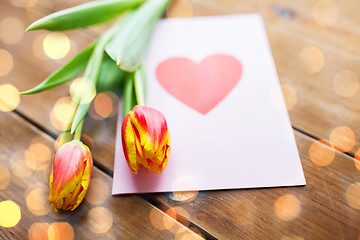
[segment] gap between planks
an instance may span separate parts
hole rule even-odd
[[[25,115],[19,111],[15,110],[16,111],[12,111],[24,120],[28,122],[29,124],[45,134],[55,141],[57,137],[56,135],[44,127],[39,124],[35,122]],[[192,231],[191,227],[195,227],[200,230],[203,235],[206,239],[217,239],[216,237],[204,229],[195,224],[188,219],[184,216],[180,215],[180,219],[176,221],[186,227]],[[149,197],[149,194],[135,194],[146,201],[153,206],[166,214],[167,207],[159,201],[154,200],[154,198]],[[105,167],[100,163],[94,159],[94,166],[98,168],[102,172],[112,178],[113,176],[113,171]],[[296,127],[292,126],[293,130],[302,134],[316,141],[321,139],[309,133]],[[181,218],[186,219],[190,223],[189,226],[186,226],[182,223]],[[340,152],[336,150],[339,154],[343,154],[352,157],[355,157],[351,154],[346,152],[347,153]],[[320,143],[327,146],[327,145],[321,142]]]
[[[56,134],[55,134],[48,130],[44,127],[32,120],[28,117],[20,112],[16,110],[12,111],[25,121],[38,130],[46,135],[50,138],[55,141],[57,138]],[[177,219],[175,219],[177,222],[187,228],[194,233],[198,234],[192,230],[191,227],[195,227],[200,230],[206,239],[218,239],[203,229],[193,223],[188,219],[187,219],[189,222],[189,226],[185,226],[181,221],[177,221]],[[135,194],[139,197],[146,201],[155,208],[161,211],[166,214],[166,209],[159,207],[160,203],[155,201],[151,201],[149,197],[147,196],[150,194]],[[102,172],[112,178],[113,178],[113,172],[102,165],[97,161],[93,159],[94,166],[100,170]],[[180,217],[184,218],[184,215]]]

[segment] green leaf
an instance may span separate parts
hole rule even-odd
[[[136,100],[138,105],[145,105],[145,101],[146,85],[146,75],[145,70],[143,64],[134,72],[134,81]]]
[[[126,11],[130,9],[134,9],[144,2],[144,0],[99,0],[86,3],[70,8],[59,11],[49,15],[36,21],[29,26],[25,31],[29,31],[43,29],[54,31],[61,31],[85,27],[105,22],[113,19],[117,16]]]
[[[105,45],[111,40],[114,35],[123,24],[122,18],[117,23],[112,26],[106,33],[101,36],[90,58],[88,63],[84,74],[84,78],[86,82],[85,87],[82,92],[80,99],[74,99],[74,101],[80,103],[76,111],[73,122],[71,128],[71,133],[75,133],[74,132],[78,126],[83,120],[87,112],[91,102],[95,95],[96,91],[96,86],[99,75],[103,57]]]
[[[106,51],[109,55],[117,64],[122,69],[129,72],[135,71],[140,65],[154,27],[157,21],[162,15],[166,8],[170,0],[148,0],[130,16],[125,21],[123,26],[112,40],[106,45]]]
[[[127,73],[125,79],[123,95],[123,117],[125,117],[127,113],[129,113],[133,108],[136,104],[136,99],[134,91],[134,73]]]
[[[89,59],[95,47],[96,41],[88,47],[77,55],[65,65],[53,73],[41,83],[35,87],[26,91],[20,93],[22,94],[32,94],[44,91],[59,85],[75,77],[79,74],[84,70]]]
[[[101,67],[98,81],[97,82],[96,88],[97,92],[109,91],[118,88],[123,85],[125,76],[125,72],[119,68],[113,60],[106,54],[105,54]]]

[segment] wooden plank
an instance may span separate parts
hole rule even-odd
[[[49,194],[48,185],[48,179],[50,168],[50,158],[53,153],[54,140],[25,121],[14,113],[0,113],[0,180],[0,226],[0,238],[9,239],[25,239],[28,235],[30,239],[40,239],[38,231],[42,230],[49,235],[55,234],[55,238],[48,239],[74,239],[91,239],[95,238],[108,239],[179,239],[183,237],[200,238],[196,234],[156,208],[140,197],[133,195],[118,197],[111,197],[111,191],[112,179],[95,167],[88,194],[83,202],[74,212],[56,213],[52,211],[47,199]],[[1,208],[10,200],[20,207],[21,219],[17,224],[16,211],[11,206],[6,209]],[[3,224],[15,224],[15,227],[3,228]],[[61,238],[59,234],[69,234]]]
[[[65,32],[65,34],[71,41],[71,47],[67,56],[63,59],[57,60],[51,59],[44,54],[42,47],[42,41],[49,32],[43,31],[28,32],[23,36],[19,43],[12,45],[6,45],[6,50],[12,55],[14,66],[9,74],[0,78],[1,84],[6,83],[12,84],[22,91],[29,89],[42,81],[55,70],[76,54],[76,52],[85,47],[94,38],[90,38],[88,33],[83,31],[77,32]],[[69,91],[67,85],[61,85],[52,90],[32,95],[21,96],[21,102],[17,109],[21,113],[56,136],[60,131],[54,125],[51,116],[55,104],[58,99],[69,95]],[[105,120],[95,120],[89,117],[85,123],[83,132],[89,136],[93,136],[97,135],[97,140],[91,145],[95,160],[100,159],[99,166],[109,169],[113,168],[116,117],[109,118]],[[10,17],[16,16],[23,26],[23,30],[33,21],[27,16],[28,11],[23,8],[15,8],[8,2],[6,1],[1,3],[1,7],[0,11],[1,15],[0,21]],[[34,51],[39,51],[38,55],[34,54]],[[40,16],[44,13],[39,13]],[[31,13],[37,13],[32,11]]]
[[[334,75],[343,70],[347,69],[360,76],[357,61],[344,60],[344,57],[356,56],[356,46],[350,45],[345,52],[347,55],[342,56],[337,45],[343,35],[348,33],[348,29],[336,23],[334,27],[322,28],[312,19],[312,15],[306,10],[313,8],[315,1],[301,1],[297,3],[291,3],[273,0],[265,4],[255,3],[251,1],[222,1],[220,5],[219,1],[190,1],[195,16],[253,12],[260,11],[264,18],[280,80],[285,87],[285,98],[288,104],[293,106],[289,111],[290,116],[293,126],[319,138],[329,139],[332,131],[339,126],[348,126],[355,135],[355,146],[349,151],[352,155],[360,148],[359,141],[360,130],[356,127],[358,123],[360,104],[359,91],[352,97],[344,98],[336,94],[333,85]],[[43,32],[25,33],[25,35],[19,44],[5,47],[12,54],[16,64],[8,76],[1,78],[6,82],[12,83],[21,90],[28,89],[41,81],[54,70],[61,65],[59,61],[51,60],[43,61],[34,56],[32,46],[36,37]],[[18,110],[30,119],[56,135],[58,131],[52,126],[49,115],[57,98],[67,95],[67,87],[59,87],[55,90],[32,96],[23,96]],[[85,133],[91,137],[95,133],[101,133],[102,138],[94,142],[94,157],[102,167],[112,172],[115,141],[115,119],[101,120],[93,120],[89,117],[85,122]],[[300,59],[299,55],[303,49],[313,46],[321,50],[325,56],[325,63],[320,72],[311,75],[305,71],[308,66]],[[6,0],[2,5],[2,17],[17,16],[26,27],[33,21],[27,17],[26,9],[12,7]],[[344,22],[354,25],[358,19],[351,11],[351,3],[342,5],[338,22]],[[90,41],[88,34],[83,31],[78,31],[67,33],[72,40],[80,48]],[[289,19],[275,11],[276,7],[280,7],[285,11],[293,12],[293,16]],[[75,55],[75,49],[71,49],[69,56]],[[40,5],[33,11],[39,11]],[[45,101],[50,104],[41,104]]]
[[[345,49],[339,47],[344,35],[358,36],[359,17],[356,13],[357,1],[335,2],[341,9],[339,19],[334,26],[320,27],[313,19],[311,10],[317,1],[279,1],[271,0],[266,3],[249,1],[207,1],[191,0],[194,16],[243,13],[260,11],[264,19],[281,83],[290,85],[296,92],[296,103],[289,111],[291,121],[294,126],[319,138],[329,139],[332,131],[336,126],[347,125],[354,131],[357,141],[360,131],[358,127],[359,91],[352,97],[344,98],[337,95],[333,86],[333,78],[337,72],[348,69],[359,76],[358,61],[358,46],[349,43]],[[264,239],[271,233],[278,239],[284,236],[298,236],[308,239],[323,239],[327,238],[356,239],[359,229],[356,224],[359,218],[358,211],[348,205],[359,207],[358,202],[353,198],[357,191],[358,173],[353,164],[353,159],[337,153],[334,161],[328,167],[317,167],[309,160],[308,153],[312,140],[297,132],[297,143],[300,150],[308,186],[301,188],[284,188],[237,191],[205,192],[199,193],[196,198],[188,203],[172,202],[165,194],[152,197],[152,201],[161,205],[166,212],[169,207],[178,207],[179,214],[215,236],[221,238],[234,238],[240,236],[246,239]],[[22,42],[15,46],[5,46],[13,53],[19,68],[28,68],[25,75],[15,68],[8,76],[0,78],[3,83],[10,78],[21,89],[25,89],[23,78],[29,78],[31,84],[44,78],[47,74],[30,70],[45,62],[32,63],[33,59],[23,62],[23,58],[31,56],[31,44],[21,46]],[[45,128],[55,132],[48,119],[51,109],[48,105],[42,106],[44,99],[55,102],[55,95],[64,96],[55,90],[45,96],[33,96],[24,98],[19,108],[21,112]],[[107,150],[100,154],[94,150],[94,155],[105,168],[112,170],[114,138],[114,131],[110,130],[101,140],[95,139],[95,147]],[[321,51],[324,56],[324,63],[319,72],[311,74],[305,60],[300,59],[299,54],[307,47],[315,47]],[[89,119],[90,129],[100,124],[107,127],[96,128],[94,132],[95,137],[105,129],[115,129],[115,120],[97,121]],[[280,199],[279,217],[274,209],[276,199],[290,193],[300,201],[300,213],[296,216],[298,203],[293,197]],[[359,147],[359,140],[349,153],[354,154]],[[285,97],[288,103],[294,102],[294,98],[291,94]],[[26,14],[18,9],[14,16],[22,17]],[[53,71],[46,65],[38,71]],[[287,19],[286,10],[295,14]],[[291,219],[292,215],[297,217],[293,220],[286,221],[281,219]],[[278,15],[281,10],[285,10],[285,15]],[[64,95],[66,89],[58,88]],[[168,213],[173,215],[173,210]],[[284,210],[284,206],[289,208]]]
[[[209,191],[199,192],[196,197],[187,201],[178,201],[187,199],[192,194],[162,194],[154,195],[152,200],[165,212],[175,211],[179,215],[220,239],[268,239],[270,235],[272,239],[307,239],[358,239],[360,228],[358,222],[360,218],[360,202],[358,197],[360,193],[360,179],[359,170],[355,166],[353,158],[341,153],[337,153],[325,144],[313,145],[314,140],[298,132],[295,132],[307,183],[306,187],[294,187],[216,191]],[[319,159],[329,163],[327,166],[319,166]],[[309,155],[309,149],[314,146],[312,152],[312,161]],[[334,160],[330,157],[334,153]]]

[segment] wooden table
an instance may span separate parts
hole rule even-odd
[[[111,192],[116,122],[116,115],[104,118],[95,113],[93,105],[85,123],[83,140],[90,146],[94,158],[95,166],[90,189],[84,201],[76,211],[67,213],[53,213],[47,201],[50,160],[54,152],[54,143],[58,134],[56,114],[61,116],[61,110],[54,110],[54,105],[68,100],[68,87],[64,85],[37,95],[21,97],[19,106],[13,112],[0,112],[0,239],[196,239],[202,237],[208,239],[355,239],[360,239],[360,160],[360,127],[360,93],[359,89],[360,63],[360,1],[356,0],[298,0],[294,1],[274,0],[177,0],[168,8],[167,17],[179,17],[217,15],[257,12],[263,16],[270,43],[295,135],[307,183],[306,187],[293,187],[199,192],[179,194],[168,193],[135,195],[112,197]],[[104,26],[65,32],[58,42],[63,52],[44,52],[43,42],[50,32],[38,31],[23,34],[24,29],[35,20],[52,12],[75,5],[86,0],[0,0],[0,85],[9,83],[21,91],[31,88],[68,60],[104,30]],[[56,58],[65,53],[64,57],[56,60],[50,58]],[[4,92],[0,90],[0,99]]]

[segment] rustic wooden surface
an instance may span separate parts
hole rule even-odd
[[[12,113],[0,113],[0,138],[5,140],[0,144],[1,162],[1,182],[0,201],[10,200],[16,203],[21,209],[21,219],[15,228],[1,228],[0,235],[3,239],[24,239],[27,235],[31,239],[44,239],[37,236],[37,227],[41,222],[55,225],[61,222],[68,222],[73,234],[63,238],[57,236],[51,239],[70,239],[72,235],[77,239],[90,239],[96,237],[104,239],[167,239],[176,237],[180,239],[187,236],[195,239],[199,237],[193,232],[143,199],[135,195],[131,195],[119,197],[111,197],[112,178],[95,167],[89,191],[83,203],[74,212],[58,213],[53,212],[47,200],[49,194],[48,185],[48,178],[50,171],[49,167],[42,168],[50,164],[51,159],[43,159],[44,151],[38,152],[32,151],[34,159],[29,161],[28,152],[32,149],[31,145],[36,146],[42,146],[46,149],[54,149],[54,139],[35,128],[28,122],[17,115]],[[28,161],[32,162],[31,166],[38,166],[29,169]],[[31,230],[31,226],[35,226],[35,230]]]
[[[348,205],[346,201],[359,203],[358,193],[350,193],[350,186],[359,182],[360,178],[359,170],[355,168],[354,159],[341,153],[337,153],[332,163],[327,166],[318,166],[309,158],[308,151],[314,140],[301,133],[296,132],[296,141],[299,149],[307,185],[303,187],[257,189],[199,192],[194,201],[188,202],[173,201],[174,197],[168,194],[151,195],[151,201],[165,211],[178,207],[183,208],[179,212],[184,211],[191,222],[210,233],[215,237],[221,239],[280,239],[284,236],[297,236],[306,239],[357,239],[360,232],[360,227],[357,223],[360,219],[360,212]],[[327,153],[333,152],[329,146],[323,145],[320,150]],[[283,196],[291,195],[288,201],[282,202]],[[228,228],[232,231],[219,231]],[[360,189],[360,185],[355,185]]]
[[[87,198],[78,210],[71,214],[58,216],[50,211],[47,205],[39,200],[41,204],[31,211],[25,200],[31,190],[36,189],[46,195],[48,170],[32,171],[30,176],[20,177],[11,168],[12,156],[20,150],[26,151],[34,137],[53,151],[53,142],[59,132],[51,121],[50,116],[57,99],[68,95],[68,88],[64,85],[53,90],[32,96],[21,96],[20,104],[14,113],[0,113],[0,164],[9,171],[11,180],[8,186],[0,191],[1,200],[11,200],[20,206],[22,218],[14,228],[0,228],[0,236],[6,239],[13,237],[21,239],[35,233],[32,229],[41,229],[49,234],[53,222],[67,222],[77,238],[132,239],[141,235],[151,239],[180,239],[193,236],[199,232],[206,238],[233,239],[360,239],[360,164],[355,165],[354,157],[360,147],[360,97],[359,85],[360,67],[360,2],[356,0],[336,1],[299,0],[295,1],[273,0],[266,1],[238,0],[176,0],[167,11],[167,17],[186,17],[257,12],[263,16],[269,40],[293,127],[307,183],[305,187],[218,191],[207,191],[195,193],[174,194],[170,193],[120,197],[110,197],[115,142],[116,116],[98,120],[87,115],[84,130],[90,143],[96,167],[95,182]],[[17,43],[9,44],[3,41],[2,35],[11,33],[11,28],[0,29],[0,49],[4,49],[12,55],[14,65],[9,73],[0,77],[0,84],[11,83],[21,91],[34,86],[69,59],[105,29],[104,25],[83,30],[64,32],[71,40],[71,50],[64,59],[54,60],[33,54],[36,43],[48,33],[44,31],[25,33]],[[35,20],[52,12],[87,1],[23,0],[3,0],[0,4],[0,22],[8,17],[15,17],[20,21],[24,29]],[[95,221],[94,217],[104,218],[104,223]],[[107,195],[106,199],[96,199],[98,195]],[[3,176],[0,188],[7,181]],[[39,226],[34,223],[48,223]],[[105,225],[111,222],[110,228]]]

